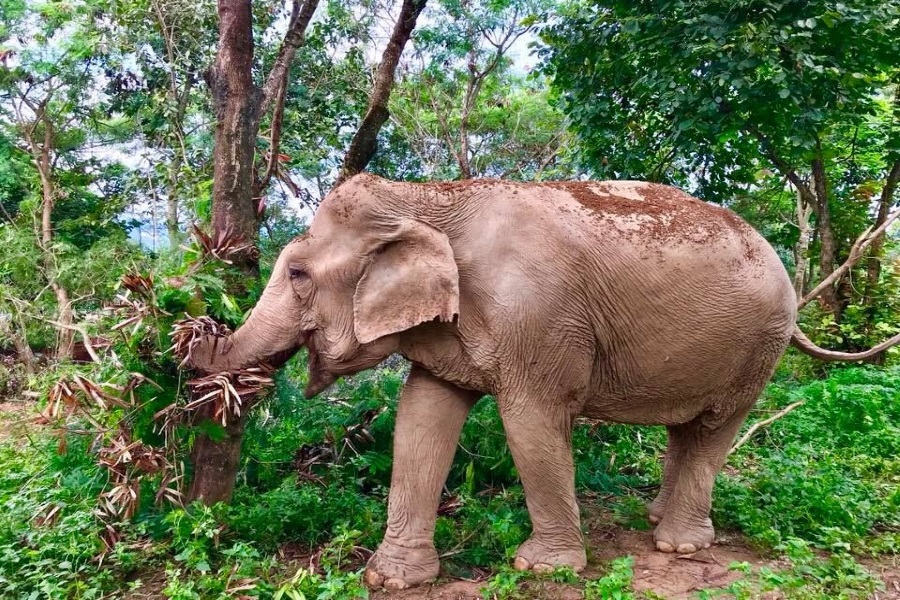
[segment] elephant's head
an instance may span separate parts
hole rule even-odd
[[[459,299],[458,272],[448,237],[440,230],[417,218],[413,198],[405,198],[389,191],[396,185],[370,176],[356,176],[329,195],[322,204],[308,232],[287,245],[280,254],[266,288],[245,324],[226,340],[204,339],[192,354],[191,364],[202,371],[211,372],[239,369],[265,362],[277,367],[305,345],[309,351],[309,382],[304,395],[312,398],[341,376],[374,366],[398,349],[399,333],[430,320],[451,321],[458,313]]]

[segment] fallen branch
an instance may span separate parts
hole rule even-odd
[[[801,309],[817,297],[826,289],[832,285],[850,269],[857,264],[864,255],[864,251],[900,217],[900,209],[893,213],[875,230],[869,228],[860,235],[854,243],[847,260],[798,302],[798,309]]]
[[[71,325],[56,321],[55,320],[45,319],[45,321],[55,326],[76,332],[81,335],[86,350],[92,361],[98,364],[102,364],[102,361],[92,344],[89,336],[84,328],[76,325]]]
[[[785,416],[792,411],[805,403],[805,399],[794,403],[786,407],[772,416],[756,423],[747,430],[747,431],[729,451],[729,455],[733,454],[742,446],[758,431],[762,428]]]

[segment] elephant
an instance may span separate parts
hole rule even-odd
[[[738,431],[788,345],[825,360],[859,360],[886,349],[896,338],[865,352],[853,354],[826,350],[812,344],[796,325],[797,301],[790,277],[772,247],[753,228],[729,210],[698,200],[673,187],[638,181],[516,183],[499,179],[433,183],[400,183],[361,173],[334,189],[321,204],[307,232],[283,248],[260,299],[245,323],[227,338],[202,338],[192,355],[193,368],[207,372],[231,371],[266,362],[278,366],[304,346],[308,351],[309,375],[305,396],[313,397],[341,377],[373,367],[397,352],[412,363],[398,406],[385,538],[367,564],[365,577],[369,585],[397,589],[432,580],[440,571],[433,536],[440,497],[468,411],[484,394],[495,397],[516,469],[523,485],[533,533],[517,550],[514,567],[539,571],[567,565],[578,571],[586,565],[571,446],[572,423],[578,415],[610,422],[665,426],[669,435],[660,490],[648,509],[657,550],[689,554],[712,545],[715,535],[710,516],[712,486]]]

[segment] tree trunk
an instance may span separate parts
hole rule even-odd
[[[867,309],[870,328],[874,328],[875,322],[874,314],[875,296],[882,269],[882,258],[886,233],[882,233],[875,238],[870,247],[870,253],[867,264],[866,280],[863,304]],[[878,213],[873,227],[878,228],[887,220],[893,201],[893,197],[900,182],[900,161],[896,161],[893,165],[885,181],[879,201]],[[885,352],[881,352],[864,361],[871,364],[883,365],[886,357]]]
[[[182,241],[182,235],[179,226],[178,200],[179,196],[178,181],[179,173],[181,165],[181,157],[174,157],[170,166],[170,177],[166,192],[166,211],[165,222],[170,250],[177,251]]]
[[[28,343],[25,326],[17,310],[15,310],[9,319],[0,319],[0,332],[10,338],[13,342],[14,347],[16,351],[17,359],[24,367],[27,374],[31,375],[35,373],[35,359],[34,354]]]
[[[217,442],[213,442],[205,434],[197,437],[191,455],[194,472],[188,497],[192,501],[200,501],[207,505],[212,505],[218,502],[230,502],[232,497],[240,464],[240,454],[245,427],[246,419],[242,418],[236,422],[229,423],[225,428],[224,438]],[[211,414],[201,412],[200,418],[211,418]]]
[[[74,316],[68,292],[58,279],[56,260],[52,247],[53,239],[52,217],[55,201],[55,191],[52,179],[51,153],[53,146],[53,127],[46,115],[43,104],[35,119],[43,122],[44,128],[43,144],[39,146],[31,134],[29,140],[41,181],[42,191],[40,244],[42,252],[42,261],[46,278],[57,300],[57,321],[61,324],[57,329],[57,342],[56,355],[58,359],[71,358],[74,344],[74,331],[71,327],[74,323]]]
[[[169,239],[170,249],[177,250],[182,240],[182,234],[179,227],[179,220],[178,215],[180,188],[179,184],[182,166],[186,157],[186,150],[184,144],[183,124],[192,85],[188,78],[179,97],[175,115],[173,117],[173,127],[177,139],[179,143],[179,147],[169,166],[167,193],[166,227]]]
[[[831,220],[830,209],[828,201],[827,183],[823,159],[819,156],[812,162],[812,179],[811,186],[814,192],[815,201],[813,208],[816,218],[816,225],[820,242],[819,277],[825,279],[835,271],[836,245]],[[819,296],[826,309],[833,315],[836,322],[840,321],[843,307],[837,293],[838,285],[830,286]]]
[[[864,306],[872,306],[874,302],[874,294],[880,278],[882,263],[882,255],[885,238],[885,234],[880,234],[872,243],[870,247],[870,254],[867,265],[866,282],[864,301]],[[886,220],[893,202],[893,197],[900,182],[900,161],[896,161],[891,169],[886,179],[879,201],[878,213],[873,227],[878,229]]]
[[[366,113],[348,148],[336,186],[364,170],[376,152],[378,133],[390,115],[387,106],[393,84],[394,76],[402,52],[412,33],[419,15],[426,5],[426,0],[403,0],[401,10],[389,41],[383,53],[381,62],[377,70]]]
[[[212,227],[217,239],[224,234],[234,244],[255,244],[258,234],[257,207],[253,200],[252,191],[255,139],[259,121],[258,112],[260,93],[252,78],[253,62],[252,14],[250,0],[218,0],[219,46],[217,56],[208,76],[216,114],[212,216]],[[217,442],[205,434],[200,434],[195,440],[191,455],[194,472],[189,497],[190,501],[201,500],[207,505],[231,501],[238,469],[244,426],[242,421],[227,424],[225,437]],[[235,264],[246,276],[225,283],[229,293],[240,296],[247,292],[247,281],[258,277],[258,256],[252,247],[231,257]],[[211,416],[201,414],[200,418]]]
[[[261,198],[254,197],[254,189],[260,190],[255,171],[255,143],[259,130],[262,108],[277,107],[272,119],[273,132],[279,132],[282,113],[278,108],[284,101],[289,66],[297,47],[302,44],[305,31],[319,0],[294,0],[291,19],[277,59],[262,91],[253,81],[254,53],[251,0],[219,0],[217,6],[219,21],[219,45],[215,63],[208,74],[217,120],[215,132],[212,226],[216,239],[227,238],[232,244],[248,244],[248,249],[229,256],[244,274],[224,282],[230,294],[241,296],[246,295],[248,283],[259,277],[256,245],[261,214]],[[231,500],[237,475],[245,422],[244,418],[227,424],[224,440],[216,441],[202,433],[195,441],[191,456],[194,472],[189,500],[201,500],[208,505]],[[270,143],[277,149],[277,138],[274,134]]]
[[[797,219],[799,230],[799,238],[794,250],[795,260],[794,289],[798,299],[803,297],[805,286],[807,273],[808,253],[810,241],[810,217],[812,212],[812,208],[805,200],[804,196],[798,190],[797,199]]]
[[[254,150],[259,118],[258,113],[260,93],[252,78],[254,45],[252,34],[251,0],[218,0],[219,31],[219,49],[209,77],[217,121],[215,131],[212,227],[216,233],[227,232],[233,240],[252,245],[257,239],[257,205],[252,196]],[[247,250],[234,257],[235,264],[252,276],[258,275],[258,264],[255,252]]]

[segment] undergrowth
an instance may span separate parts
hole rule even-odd
[[[168,508],[143,500],[121,542],[100,561],[99,522],[93,512],[106,476],[91,453],[91,438],[72,436],[64,449],[48,432],[26,424],[0,439],[0,598],[97,598],[131,588],[151,589],[169,598],[346,598],[366,596],[360,573],[369,552],[377,546],[384,528],[391,463],[391,439],[397,398],[406,372],[399,362],[345,381],[317,399],[302,400],[305,366],[300,356],[278,375],[274,395],[256,411],[248,427],[237,491],[231,506]],[[868,597],[878,583],[853,556],[897,553],[900,543],[900,368],[835,368],[823,379],[798,374],[788,360],[749,419],[758,420],[801,398],[807,403],[758,433],[732,457],[716,485],[713,514],[716,527],[739,531],[773,557],[784,556],[784,569],[735,565],[744,575],[726,590],[702,593],[750,599],[775,588],[793,598]],[[488,397],[476,405],[464,431],[442,503],[435,540],[447,575],[471,577],[493,572],[484,589],[485,597],[512,598],[534,582],[507,567],[515,549],[531,532],[524,501],[494,402]],[[664,429],[582,423],[573,436],[579,490],[605,506],[614,521],[626,527],[647,528],[643,505],[655,493],[665,441]],[[586,598],[633,598],[630,561],[624,558],[602,568],[601,577],[577,582]]]

